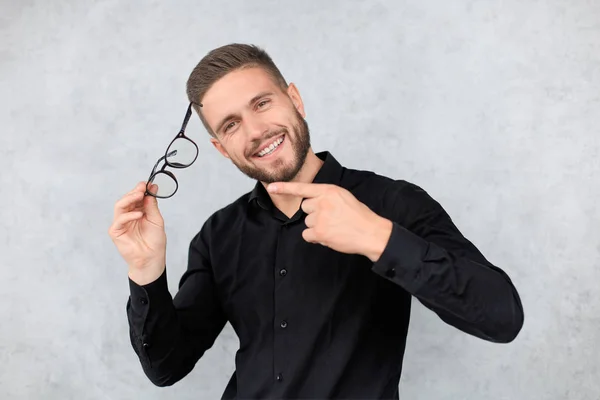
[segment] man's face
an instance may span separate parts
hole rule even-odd
[[[215,147],[248,177],[267,183],[278,181],[288,181],[294,178],[303,165],[310,147],[310,137],[302,102],[296,87],[292,83],[285,92],[275,82],[266,71],[260,68],[249,68],[229,73],[214,84],[205,95],[202,102],[203,106],[201,110],[206,121],[216,135],[211,141]]]

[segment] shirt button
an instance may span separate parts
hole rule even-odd
[[[396,274],[395,268],[391,268],[386,271],[386,276],[390,278],[393,278]]]
[[[281,373],[279,373],[276,378],[278,382],[281,382],[283,379],[283,377]]]
[[[144,349],[148,349],[150,347],[149,343],[145,342],[144,341],[143,345],[142,345]]]
[[[141,298],[140,300],[141,304],[146,305],[148,302],[149,301],[145,298]]]
[[[286,277],[287,271],[285,268],[281,269],[279,272],[280,276],[284,277],[285,275]]]
[[[287,323],[285,320],[281,322],[280,326],[285,329],[287,327]]]

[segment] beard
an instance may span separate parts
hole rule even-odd
[[[247,176],[252,179],[267,183],[291,181],[298,173],[304,164],[310,147],[310,134],[308,125],[306,121],[296,109],[296,120],[292,125],[293,137],[287,129],[279,130],[268,135],[269,138],[285,133],[285,141],[291,146],[293,154],[293,160],[286,163],[284,160],[278,159],[271,162],[269,167],[265,168],[259,168],[247,163],[238,162],[231,160],[238,169]]]

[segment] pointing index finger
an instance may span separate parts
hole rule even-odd
[[[283,194],[287,194],[291,195],[300,196],[306,198],[316,197],[322,194],[325,188],[323,184],[308,183],[292,182],[276,182],[268,185],[267,189],[270,193]]]

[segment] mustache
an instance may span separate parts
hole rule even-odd
[[[253,145],[252,149],[248,154],[247,156],[249,157],[256,153],[262,144],[266,141],[270,139],[280,135],[288,132],[287,128],[283,128],[276,131],[269,133],[266,137],[256,141],[255,145]]]

